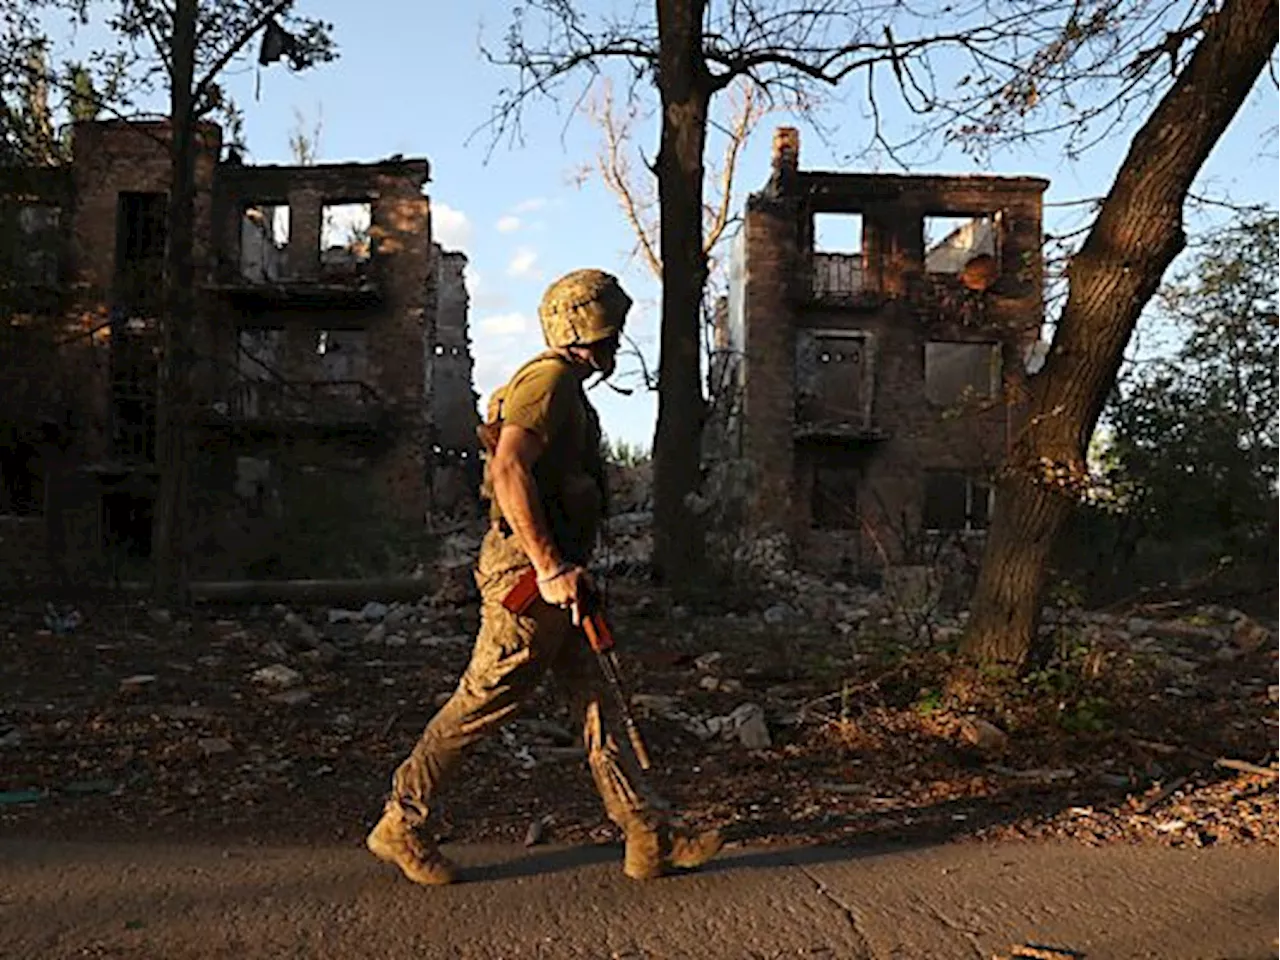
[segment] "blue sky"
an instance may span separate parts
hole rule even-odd
[[[513,5],[496,1],[424,3],[419,0],[297,0],[298,12],[332,22],[341,56],[335,63],[298,75],[282,67],[239,66],[226,84],[244,112],[249,163],[289,163],[289,136],[298,110],[312,120],[323,113],[320,161],[372,160],[398,153],[429,158],[435,238],[468,254],[476,386],[483,397],[540,345],[535,306],[548,281],[581,266],[599,266],[620,273],[638,303],[628,329],[653,360],[656,356],[657,287],[642,264],[628,260],[634,242],[612,196],[596,179],[581,183],[575,175],[596,153],[599,137],[590,123],[569,115],[567,106],[536,101],[525,114],[525,144],[493,148],[484,132],[476,133],[512,73],[482,61],[477,39],[499,44]],[[1277,142],[1267,133],[1276,125],[1278,96],[1266,77],[1211,157],[1197,190],[1278,206]],[[1044,176],[1053,182],[1045,201],[1051,205],[1104,193],[1128,143],[1117,137],[1073,164],[1051,142],[1005,151],[993,158],[987,172]],[[640,390],[627,399],[600,388],[593,393],[608,435],[649,446],[656,414],[655,398]],[[862,123],[850,123],[849,142],[829,113],[830,145],[801,123],[801,165],[832,169],[867,133]],[[791,118],[767,117],[747,147],[740,168],[738,210],[746,191],[758,189],[768,177],[771,130]],[[956,151],[915,172],[979,172],[973,161]],[[640,143],[651,157],[657,148],[656,122],[640,130]],[[1047,207],[1047,230],[1071,214],[1071,207]],[[53,53],[66,52],[65,37]]]

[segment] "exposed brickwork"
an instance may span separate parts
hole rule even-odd
[[[462,254],[444,252],[431,239],[428,163],[420,159],[294,167],[221,162],[221,132],[212,124],[198,129],[194,254],[199,292],[191,339],[197,351],[195,419],[206,487],[195,491],[197,522],[209,544],[249,538],[263,503],[246,507],[236,490],[238,457],[273,461],[263,476],[325,476],[325,483],[354,482],[369,486],[378,511],[418,525],[433,506],[435,433],[443,423],[451,449],[473,453],[475,419]],[[20,171],[0,191],[5,236],[11,235],[11,211],[36,199],[62,208],[59,288],[32,306],[64,333],[83,334],[59,350],[49,384],[24,407],[53,410],[72,430],[67,452],[78,474],[89,477],[135,474],[153,485],[154,469],[119,449],[118,344],[125,320],[140,309],[125,302],[118,271],[122,193],[166,194],[170,180],[167,123],[92,122],[76,125],[73,163],[58,172]],[[326,234],[326,204],[367,204],[368,240],[335,241]],[[255,229],[246,209],[288,205],[288,243]],[[247,359],[242,330],[269,343],[270,365]],[[454,349],[448,372],[429,377],[431,351],[438,341]],[[102,530],[77,531],[78,540],[101,541]],[[341,353],[326,355],[326,339],[341,340]],[[151,330],[145,317],[131,323]]]
[[[1035,178],[899,176],[804,171],[798,164],[799,139],[789,130],[775,138],[774,175],[766,188],[749,199],[745,221],[744,304],[744,448],[759,474],[752,516],[789,534],[813,558],[864,565],[904,559],[905,546],[920,529],[926,469],[945,469],[979,475],[998,464],[1017,427],[1024,349],[1036,340],[1042,322],[1041,196],[1048,183]],[[821,331],[862,332],[866,340],[846,341],[866,351],[855,371],[869,383],[869,422],[852,415],[844,423],[807,424],[798,402],[806,372],[797,365],[797,339]],[[998,279],[987,293],[965,291],[957,277],[926,274],[922,226],[925,216],[984,216],[999,214]],[[929,403],[925,394],[925,345],[929,340],[999,343],[1003,377],[1013,387],[992,403],[948,411]],[[815,213],[860,213],[863,224],[861,289],[838,301],[815,296],[809,283]],[[843,530],[814,527],[815,468],[843,464],[856,473],[856,519]]]

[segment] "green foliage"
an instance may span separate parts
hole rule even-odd
[[[1268,534],[1276,514],[1278,380],[1277,375],[1277,219],[1265,216],[1241,223],[1210,237],[1191,271],[1164,289],[1159,298],[1165,314],[1183,337],[1174,355],[1141,365],[1121,388],[1108,414],[1114,432],[1109,451],[1119,476],[1133,487],[1133,510],[1142,518],[1147,535],[1168,539],[1210,534],[1228,555],[1246,549]]]
[[[651,453],[649,449],[638,444],[630,444],[625,439],[612,440],[604,436],[602,440],[602,454],[606,462],[625,467],[633,467],[642,465],[651,459]]]
[[[926,717],[931,715],[944,708],[945,696],[942,690],[934,688],[926,688],[921,690],[913,707],[919,715]]]

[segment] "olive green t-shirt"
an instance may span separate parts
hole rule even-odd
[[[555,354],[544,354],[518,371],[506,387],[501,403],[501,422],[518,426],[536,435],[545,446],[533,469],[540,501],[557,546],[570,561],[585,562],[590,556],[605,503],[604,472],[600,451],[601,436],[598,419],[571,364]],[[496,519],[502,515],[495,498],[491,515]]]

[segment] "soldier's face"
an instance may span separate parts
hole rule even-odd
[[[588,346],[589,360],[592,367],[607,377],[613,373],[616,365],[616,355],[619,345],[619,339],[616,335],[607,339],[592,344]]]

